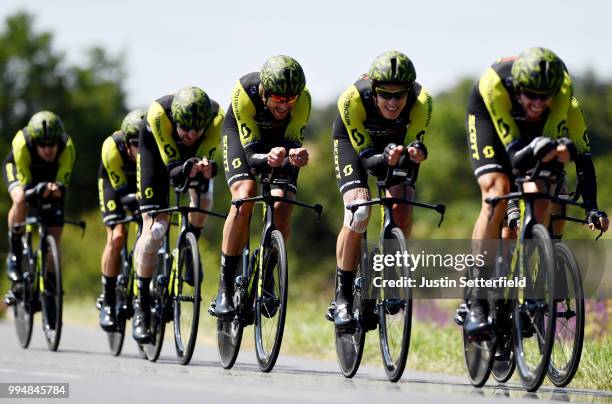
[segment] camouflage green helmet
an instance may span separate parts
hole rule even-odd
[[[291,57],[282,55],[278,55],[268,59],[263,66],[260,73],[261,82],[266,92],[283,96],[295,96],[301,94],[306,82],[304,73],[302,67],[296,60]]]
[[[551,51],[545,48],[535,47],[523,51],[518,57],[512,66],[511,73],[514,86],[519,91],[524,89],[533,92],[541,94],[552,95],[559,91],[564,80],[565,67],[563,63],[557,55]]]
[[[205,127],[209,122],[211,114],[211,104],[208,96],[203,90],[197,87],[187,87],[178,91],[175,95],[171,105],[171,110],[174,121],[184,129],[189,130],[199,130]]]
[[[27,127],[28,132],[34,142],[42,144],[58,143],[64,133],[64,127],[62,122],[58,116],[54,113],[49,111],[41,111],[33,115],[30,120]]]
[[[387,51],[376,58],[372,64],[369,71],[368,76],[374,83],[405,84],[410,86],[416,81],[416,72],[412,62],[406,55],[397,51]]]
[[[138,109],[130,112],[126,115],[122,123],[121,127],[121,131],[125,134],[126,140],[133,138],[138,137],[141,123],[143,122],[146,116],[146,111]]]

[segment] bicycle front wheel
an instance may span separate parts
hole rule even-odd
[[[13,307],[15,322],[16,333],[21,347],[25,349],[29,346],[31,340],[33,325],[34,309],[33,305],[34,299],[34,286],[33,282],[35,278],[36,270],[32,256],[31,250],[28,244],[28,249],[23,249],[21,268],[24,272],[24,278],[19,282],[12,284],[11,291],[15,299]]]
[[[63,301],[62,278],[58,251],[56,241],[51,235],[47,235],[44,240],[43,244],[42,259],[42,271],[43,287],[40,294],[41,303],[43,318],[43,329],[48,347],[52,351],[56,351],[60,342],[62,325],[62,309]]]
[[[524,387],[531,392],[537,390],[545,377],[548,366],[553,343],[555,324],[556,310],[554,296],[554,273],[555,269],[553,247],[547,230],[543,225],[535,224],[532,230],[532,238],[522,242],[519,260],[521,271],[519,277],[524,277],[526,286],[518,291],[518,298],[514,304],[513,320],[514,326],[513,338],[516,364]]]
[[[221,319],[217,319],[217,344],[218,356],[223,368],[228,369],[232,368],[237,358],[240,349],[244,326],[242,318],[245,312],[250,311],[252,312],[253,300],[248,298],[248,285],[237,285],[236,278],[243,276],[243,259],[244,255],[242,255],[237,268],[235,279],[232,280],[236,288],[233,299],[236,311],[236,315],[233,320]],[[255,270],[255,268],[250,269]]]
[[[255,312],[255,335],[256,354],[260,369],[264,372],[271,371],[278,357],[282,341],[287,304],[287,289],[288,285],[287,278],[287,260],[284,240],[280,231],[274,230],[271,235],[271,244],[262,254],[263,264],[263,271],[259,274]]]
[[[381,354],[385,371],[389,380],[396,383],[402,376],[406,364],[410,341],[412,306],[411,291],[408,287],[396,289],[382,288],[378,296],[379,336]],[[402,231],[398,228],[393,228],[391,232],[392,239],[385,239],[381,250],[385,255],[402,256],[406,253],[406,242]],[[408,268],[404,266],[385,268],[384,273],[389,280],[399,280],[408,275]]]
[[[584,334],[585,318],[584,295],[578,262],[568,246],[562,243],[556,243],[555,248],[556,280],[557,290],[567,297],[556,300],[556,321],[554,342],[547,374],[552,383],[559,387],[564,387],[570,383],[578,368],[581,356]]]
[[[186,232],[179,248],[179,253],[178,272],[175,276],[174,281],[174,332],[177,357],[178,361],[183,365],[188,364],[192,357],[197,337],[199,321],[199,317],[201,297],[200,260],[197,242],[195,236],[190,232]],[[187,279],[192,280],[188,284]]]

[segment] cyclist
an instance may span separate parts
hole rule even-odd
[[[182,185],[187,178],[202,177],[207,180],[207,190],[201,194],[198,202],[195,190],[190,190],[191,205],[208,208],[212,205],[213,187],[213,178],[216,174],[217,168],[213,156],[219,142],[221,125],[224,115],[222,108],[201,89],[196,87],[186,87],[174,94],[159,98],[150,105],[146,118],[146,124],[141,126],[137,164],[137,192],[143,223],[143,229],[135,248],[135,258],[137,278],[137,294],[133,324],[133,338],[140,343],[149,342],[151,337],[149,329],[150,315],[150,299],[149,286],[157,261],[157,253],[168,227],[169,214],[159,214],[154,217],[146,211],[168,207],[169,184]],[[190,231],[198,238],[206,220],[206,215],[189,213]]]
[[[303,135],[311,110],[311,96],[305,85],[305,76],[301,66],[296,60],[288,56],[279,55],[269,58],[259,72],[250,73],[240,78],[233,89],[230,108],[223,125],[223,150],[225,174],[233,199],[255,196],[257,190],[254,174],[270,167],[302,167],[308,163],[309,155],[306,149],[302,147]],[[214,302],[214,315],[221,318],[234,318],[234,309],[232,300],[235,274],[242,250],[247,241],[252,203],[246,203],[238,210],[232,205],[224,226],[223,235],[219,290]],[[289,220],[292,210],[292,205],[276,202],[275,207],[275,224],[286,240],[289,235]],[[289,187],[288,198],[294,198],[298,186],[294,181]],[[282,189],[273,189],[272,194],[283,196]]]
[[[499,238],[499,233],[506,211],[507,203],[498,203],[489,219],[491,207],[485,202],[485,198],[509,193],[513,182],[513,173],[523,175],[539,161],[553,167],[571,160],[575,161],[577,173],[582,179],[582,198],[589,208],[586,214],[592,229],[597,226],[607,231],[608,221],[605,213],[598,210],[596,199],[596,176],[591,156],[585,120],[578,101],[573,95],[572,81],[563,62],[550,50],[543,48],[529,48],[518,56],[500,59],[487,70],[474,87],[469,101],[466,121],[470,159],[482,194],[481,210],[473,231],[472,240],[494,239]],[[488,305],[486,299],[472,299],[471,307],[463,327],[470,336],[486,336],[490,331],[490,325],[487,319]],[[550,201],[540,200],[535,203],[537,221],[546,224],[552,211]],[[545,191],[543,184],[529,183],[523,185],[528,192]],[[491,271],[493,263],[489,261],[483,271],[485,275]],[[509,238],[514,235],[504,229],[503,238]],[[559,225],[555,230],[556,235],[560,236],[562,229]],[[478,244],[474,244],[476,250],[482,247]]]
[[[333,140],[335,171],[339,188],[345,205],[367,201],[371,198],[367,182],[368,174],[381,178],[385,176],[389,166],[397,166],[402,155],[407,155],[406,168],[418,169],[418,164],[427,159],[427,150],[423,142],[432,115],[432,98],[416,80],[416,74],[412,61],[405,55],[396,51],[388,51],[378,56],[372,64],[368,74],[364,75],[346,90],[338,100],[339,114],[334,124]],[[366,230],[370,215],[369,207],[359,207],[354,214],[345,209],[344,222],[337,239],[336,254],[337,260],[334,322],[337,329],[349,328],[353,324],[352,309],[352,285],[359,256],[363,234]],[[412,207],[405,205],[394,205],[393,210],[394,220],[408,237],[411,231]],[[398,183],[387,190],[387,196],[402,197],[403,187]],[[414,187],[406,187],[406,196],[411,199],[414,195]]]
[[[138,153],[138,137],[146,112],[142,110],[134,110],[125,116],[120,129],[107,137],[102,146],[101,161],[98,173],[98,186],[100,206],[107,233],[106,244],[101,259],[102,281],[103,288],[102,299],[102,305],[99,315],[100,326],[107,331],[113,330],[116,324],[115,313],[115,295],[116,281],[120,270],[119,265],[120,254],[127,235],[125,224],[120,224],[111,226],[108,222],[122,219],[125,215],[125,209],[136,210],[138,206],[135,200],[128,206],[123,206],[122,199],[136,193],[136,157]]]
[[[54,238],[59,250],[64,218],[63,205],[75,158],[75,150],[71,137],[65,133],[62,121],[55,113],[48,111],[40,111],[32,116],[27,126],[18,131],[12,142],[12,148],[3,165],[3,174],[12,202],[8,216],[9,238],[9,252],[7,260],[7,273],[12,282],[16,282],[22,280],[22,254],[20,238],[25,228],[14,229],[13,225],[25,222],[28,211],[36,206],[41,200],[52,201],[51,208],[40,211],[49,227],[49,232]],[[51,276],[49,281],[52,285],[56,278]],[[48,323],[55,324],[55,320]]]

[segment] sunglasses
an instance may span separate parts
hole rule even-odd
[[[198,132],[204,128],[188,128],[180,124],[176,125],[182,130],[186,132],[190,132],[193,131],[197,133]]]
[[[376,88],[375,91],[377,95],[383,99],[388,100],[390,100],[394,98],[399,100],[407,96],[410,89],[388,90],[380,88]]]
[[[288,97],[275,94],[268,94],[268,98],[275,103],[283,103],[294,104],[297,100],[299,96],[299,95],[290,96]]]
[[[133,147],[139,147],[139,140],[137,139],[130,139],[129,141],[128,139],[128,144]]]
[[[57,146],[57,143],[38,143],[37,145],[41,148],[51,148]]]
[[[552,98],[552,94],[538,93],[533,92],[528,90],[522,90],[521,93],[522,95],[531,100],[539,100],[546,101]]]

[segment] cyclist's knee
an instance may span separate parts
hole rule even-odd
[[[149,226],[143,224],[143,230],[141,235],[138,240],[135,253],[139,264],[147,267],[155,265],[156,261],[156,254],[160,247],[164,236],[168,228],[168,224],[166,220],[156,220]],[[146,222],[150,222],[148,219]]]
[[[25,201],[26,203],[24,187],[20,186],[15,186],[17,187],[12,188],[10,192],[10,196],[12,200],[13,204],[19,207],[25,207]]]
[[[504,173],[487,173],[478,178],[478,182],[481,189],[482,197],[482,210],[486,210],[487,212],[491,209],[491,205],[486,203],[484,199],[491,197],[495,197],[510,193],[510,180]],[[502,220],[505,214],[507,203],[505,199],[495,205],[493,216],[493,221],[498,222]]]
[[[116,252],[120,251],[123,247],[125,240],[126,236],[124,231],[120,226],[116,226],[113,230],[109,238],[109,245],[112,251]]]
[[[360,206],[353,212],[345,207],[368,201],[370,198],[368,190],[365,188],[356,188],[346,192],[343,196],[345,210],[344,215],[344,225],[350,230],[357,233],[364,233],[367,228],[368,222],[369,222],[370,212],[369,206]]]
[[[241,180],[243,181],[238,181],[234,183],[230,187],[230,191],[233,199],[252,197],[256,196],[257,189],[255,181],[251,180]]]

